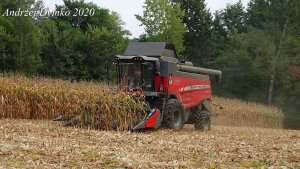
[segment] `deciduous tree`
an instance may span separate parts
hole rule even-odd
[[[145,3],[143,15],[136,15],[136,17],[145,27],[146,35],[148,41],[165,41],[174,44],[178,52],[183,52],[185,48],[184,45],[184,34],[186,30],[182,22],[182,20],[184,13],[180,7],[180,4],[173,4],[168,0],[146,0]]]

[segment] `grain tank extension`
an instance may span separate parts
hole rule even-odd
[[[194,73],[208,75],[216,77],[217,81],[220,81],[222,76],[222,72],[218,70],[208,69],[196,67],[184,65],[178,65],[179,71]]]

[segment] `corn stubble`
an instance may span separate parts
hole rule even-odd
[[[4,76],[0,77],[0,118],[29,119],[52,119],[57,116],[62,115],[66,125],[103,130],[117,130],[122,131],[131,130],[134,125],[143,118],[144,113],[143,108],[142,99],[133,97],[122,91],[112,92],[107,85],[83,82],[77,83],[72,83],[67,81],[42,78],[35,78],[31,79],[18,75],[16,76]]]

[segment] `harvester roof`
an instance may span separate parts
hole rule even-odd
[[[131,56],[139,56],[139,55],[151,57],[157,57],[164,56],[177,58],[177,54],[176,51],[175,46],[171,44],[167,44],[166,42],[134,42],[130,43],[124,55]]]
[[[116,58],[114,59],[121,60],[129,60],[144,61],[153,61],[157,62],[159,61],[158,58],[149,57],[145,56],[126,56],[118,55],[114,57]]]

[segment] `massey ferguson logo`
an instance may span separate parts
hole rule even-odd
[[[179,89],[179,91],[183,91],[194,90],[201,89],[210,88],[210,85],[193,85],[195,86],[190,86],[184,87]]]

